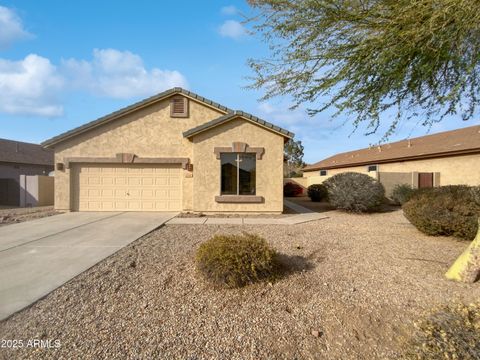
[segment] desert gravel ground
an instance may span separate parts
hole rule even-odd
[[[42,206],[40,207],[15,208],[9,207],[0,207],[0,226],[32,220],[40,218],[55,215],[60,213],[54,210],[53,206]]]
[[[443,276],[449,265],[468,244],[450,238],[430,237],[421,234],[407,222],[400,211],[367,215],[353,215],[332,211],[327,219],[291,226],[267,225],[256,226],[168,225],[133,243],[58,289],[29,308],[0,323],[0,339],[60,339],[61,348],[44,350],[20,349],[14,350],[0,349],[0,358],[97,359],[395,359],[399,357],[403,337],[412,331],[412,321],[421,312],[435,305],[455,300],[469,302],[480,298],[480,286],[448,282]],[[193,256],[200,243],[217,233],[234,233],[242,231],[262,234],[296,268],[295,272],[273,284],[263,283],[236,290],[220,290],[209,285],[195,272]]]

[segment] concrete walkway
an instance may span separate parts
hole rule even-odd
[[[299,213],[295,215],[281,215],[275,218],[247,217],[224,218],[218,217],[193,217],[189,218],[185,217],[181,218],[173,218],[165,223],[167,225],[196,225],[200,224],[211,225],[220,225],[218,224],[227,225],[293,225],[328,218],[325,214],[315,212],[307,208],[284,199],[284,205]]]
[[[78,212],[58,215],[16,224],[0,227],[0,320],[5,318],[38,300],[66,282],[140,237],[157,228],[176,215],[178,213],[132,212]]]

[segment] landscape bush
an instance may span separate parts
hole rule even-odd
[[[406,202],[412,197],[415,192],[415,188],[414,190],[410,185],[406,184],[398,184],[396,185],[395,185],[392,191],[391,199],[395,204],[402,205]]]
[[[283,192],[285,197],[293,197],[301,195],[303,192],[303,190],[301,186],[295,183],[289,182],[288,182],[284,184]]]
[[[353,212],[370,212],[378,210],[385,200],[385,190],[382,184],[370,176],[364,174],[352,172],[347,172],[335,175],[327,180],[323,183],[326,187],[328,192],[328,199],[331,205],[338,209]]]
[[[322,184],[313,184],[308,187],[307,192],[308,197],[312,200],[310,201],[318,202],[322,201],[327,200],[328,196],[328,192],[326,187]]]
[[[240,287],[265,279],[274,278],[281,270],[279,263],[278,255],[275,250],[270,247],[264,238],[257,235],[244,233],[246,234],[224,235],[216,235],[207,241],[201,244],[196,254],[196,262],[197,268],[204,276],[209,281],[215,284],[230,288]]]
[[[478,219],[480,215],[480,205],[475,198],[475,189],[464,185],[455,185],[426,189],[422,189],[416,192],[409,201],[402,206],[405,217],[419,230],[429,235],[437,235],[454,236],[462,239],[469,240],[474,239],[478,229]]]
[[[404,358],[408,359],[425,360],[448,359],[476,360],[480,359],[480,303],[467,305],[461,304],[455,304],[438,308],[433,311],[415,324],[415,330],[410,337],[405,343]]]

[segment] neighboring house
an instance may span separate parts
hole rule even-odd
[[[55,151],[55,208],[61,210],[86,211],[185,211],[208,212],[264,212],[279,213],[283,211],[283,149],[285,141],[293,137],[292,133],[256,117],[240,111],[234,111],[181,88],[174,88],[72,130],[46,141],[42,145]]]
[[[21,175],[48,175],[53,169],[54,155],[52,150],[42,148],[40,145],[4,139],[0,139],[0,205],[20,206],[20,179]]]
[[[408,184],[415,188],[462,184],[471,185],[480,185],[480,125],[434,134],[338,154],[303,168],[303,177],[307,179],[307,186],[319,183],[338,173],[349,172],[358,172],[366,174],[378,179],[385,186],[387,195],[390,195],[391,191],[396,184]]]

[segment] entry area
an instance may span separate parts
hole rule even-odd
[[[76,211],[182,211],[182,169],[180,164],[96,164],[80,163],[73,166],[71,179],[72,209]]]

